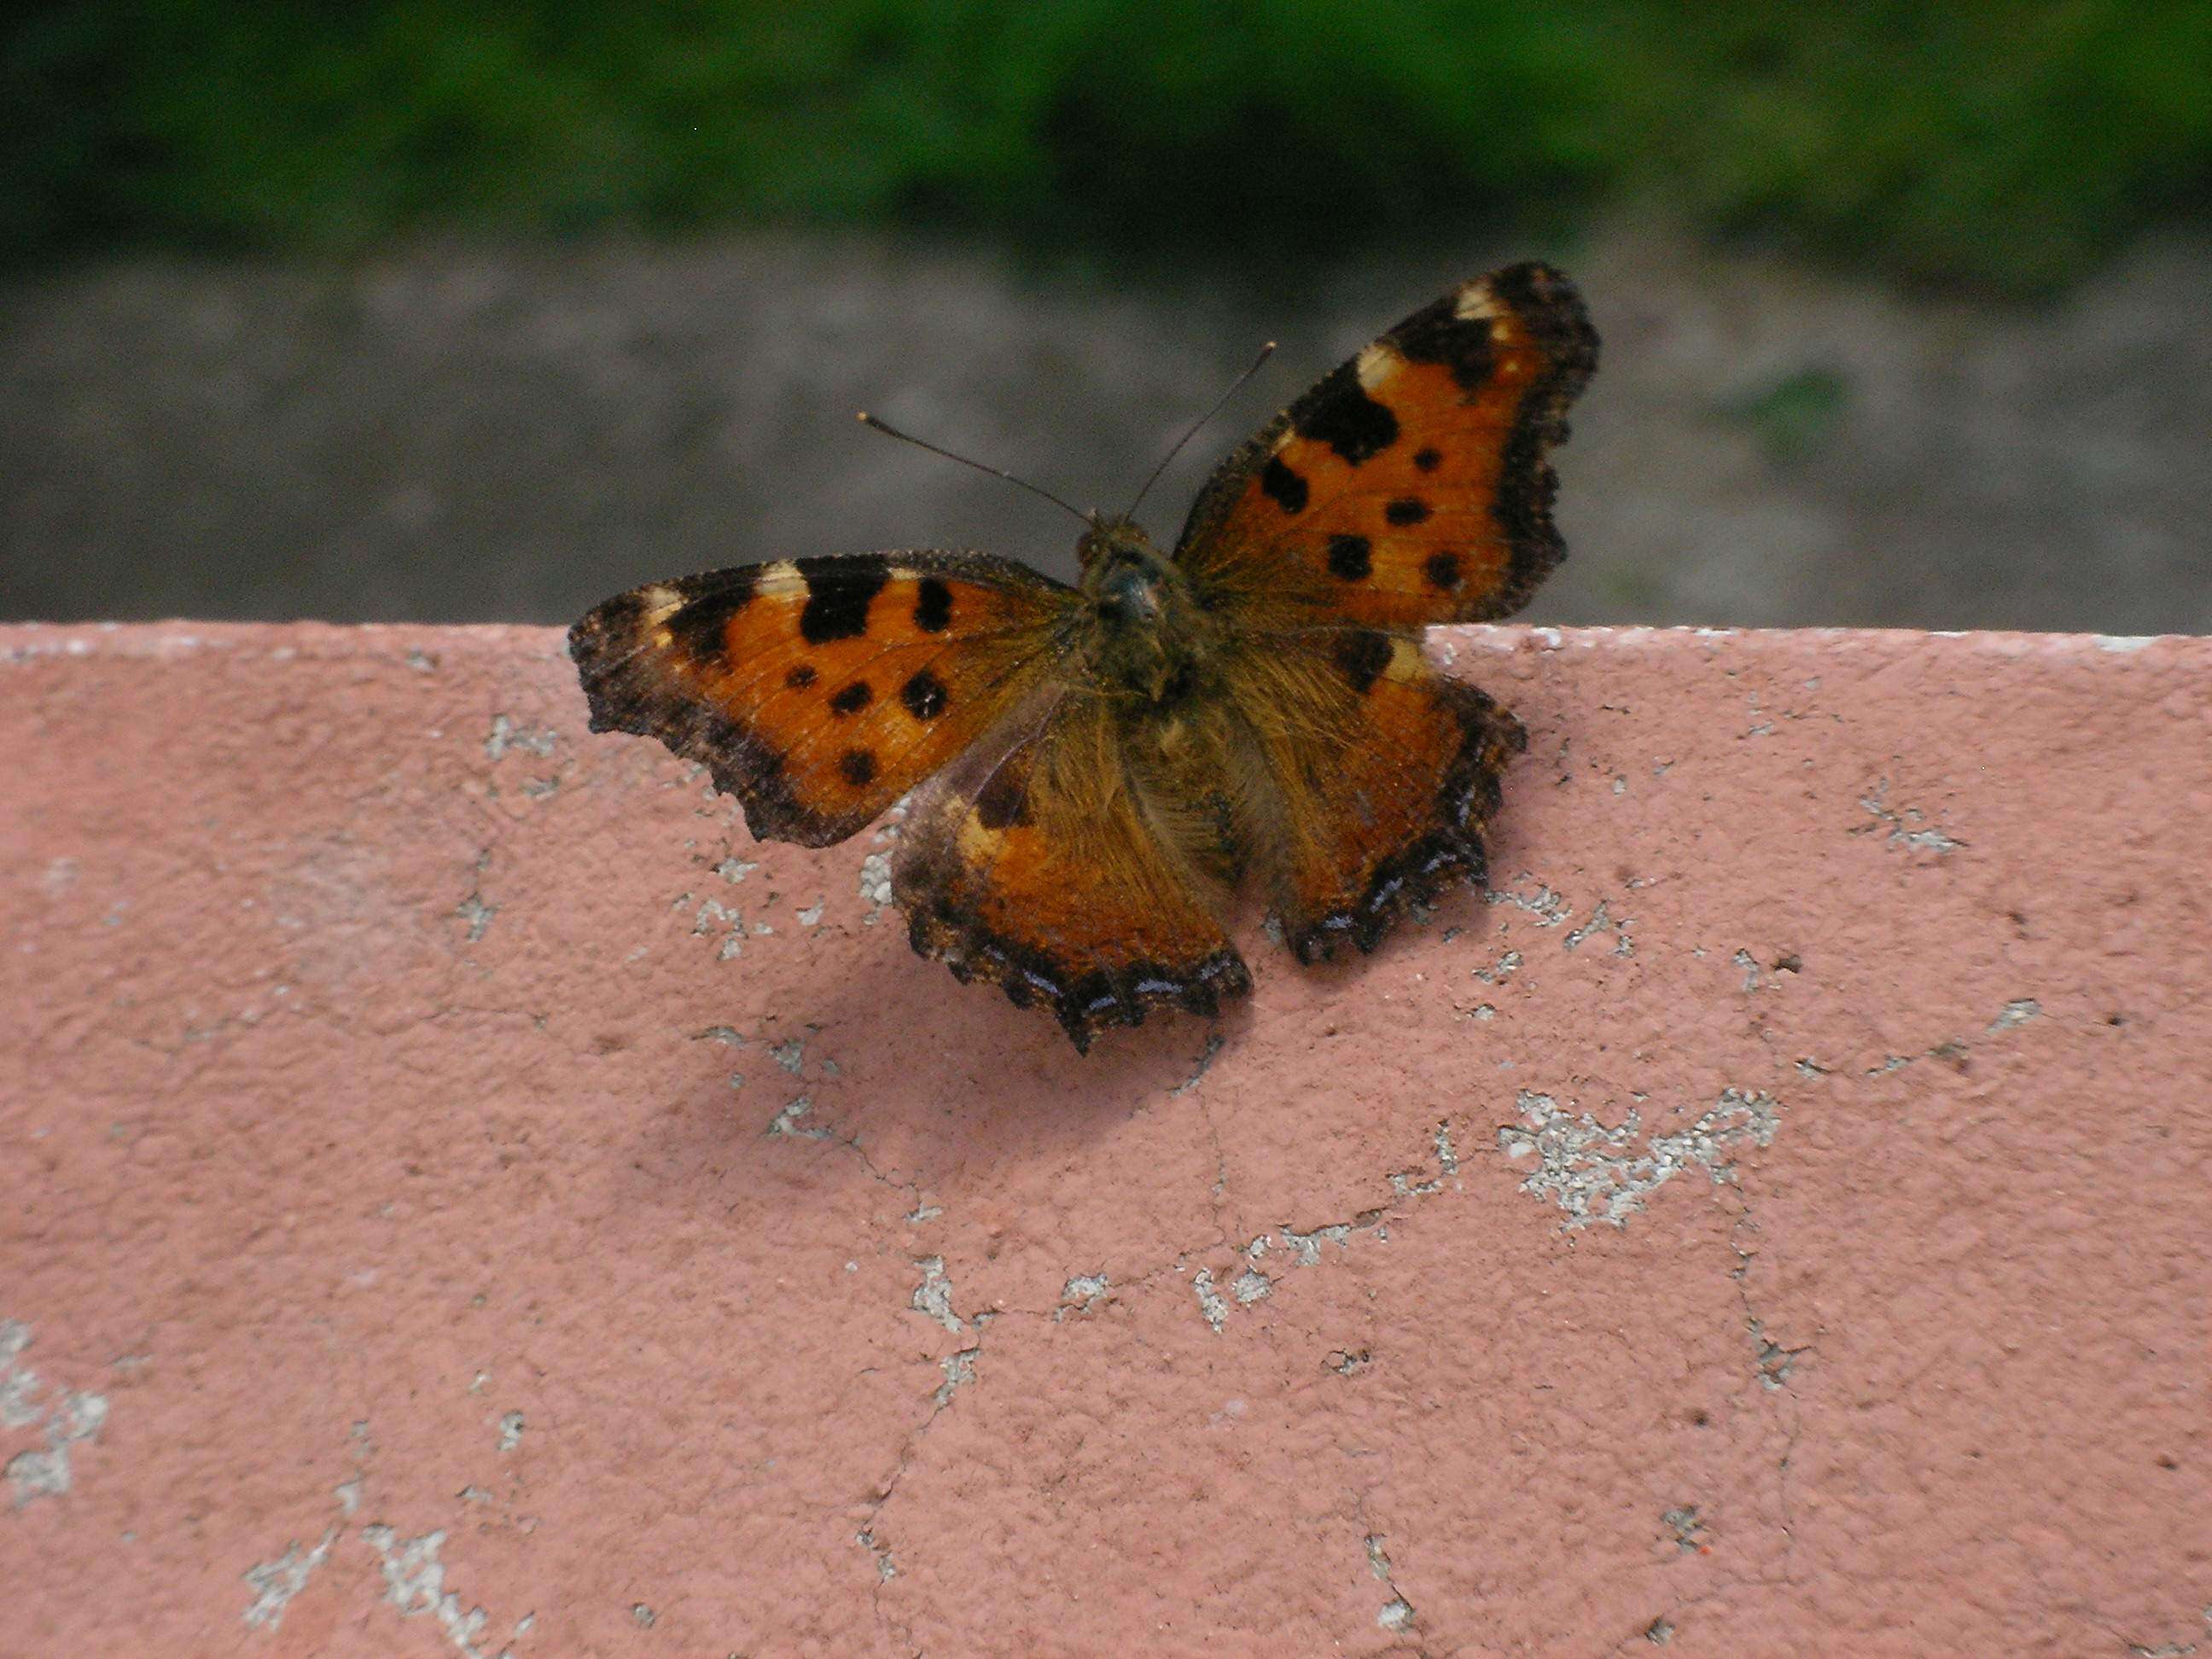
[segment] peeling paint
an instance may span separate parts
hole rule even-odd
[[[250,1567],[242,1577],[258,1594],[242,1617],[248,1627],[278,1627],[289,1603],[304,1589],[313,1571],[324,1563],[339,1532],[336,1527],[326,1528],[316,1547],[303,1553],[295,1540],[289,1544],[283,1554],[276,1560]]]
[[[826,1140],[832,1138],[831,1131],[821,1126],[800,1122],[811,1112],[814,1103],[810,1095],[802,1095],[789,1102],[772,1120],[764,1133],[769,1137]]]
[[[1053,1316],[1057,1322],[1071,1316],[1088,1313],[1106,1296],[1110,1287],[1110,1280],[1105,1273],[1096,1273],[1068,1277],[1064,1285],[1060,1306],[1054,1310]]]
[[[1472,976],[1477,980],[1493,984],[1499,983],[1509,978],[1522,966],[1524,959],[1522,953],[1516,950],[1507,950],[1492,968],[1472,969]]]
[[[33,1343],[33,1331],[27,1324],[11,1320],[0,1322],[0,1404],[8,1427],[24,1428],[44,1422],[45,1449],[20,1452],[4,1465],[15,1508],[21,1509],[40,1498],[70,1491],[75,1479],[73,1448],[98,1439],[108,1416],[109,1402],[106,1395],[85,1390],[69,1390],[50,1408],[36,1403],[42,1383],[36,1374],[21,1364],[21,1357]]]
[[[558,735],[550,728],[533,728],[515,724],[507,714],[495,715],[490,732],[483,744],[487,758],[495,762],[512,750],[520,750],[545,758],[555,752]]]
[[[1216,1334],[1224,1331],[1230,1308],[1216,1290],[1213,1273],[1207,1268],[1199,1268],[1193,1276],[1193,1287],[1203,1317]]]
[[[913,1292],[908,1305],[911,1310],[932,1320],[950,1332],[959,1333],[965,1331],[965,1322],[952,1310],[952,1289],[941,1256],[913,1259],[915,1266],[921,1270],[921,1281]]]
[[[933,1404],[940,1408],[948,1404],[959,1389],[975,1381],[975,1365],[981,1352],[980,1346],[970,1346],[945,1356],[939,1362],[945,1379],[933,1395]]]
[[[1941,856],[1968,844],[1936,827],[1921,828],[1929,823],[1924,814],[1917,808],[1892,809],[1886,804],[1889,781],[1887,777],[1879,778],[1869,794],[1861,797],[1858,804],[1889,830],[1885,842],[1892,847],[1932,851]],[[1853,830],[1854,834],[1868,832],[1863,829]]]
[[[1633,941],[1627,931],[1633,924],[1632,919],[1626,917],[1616,920],[1610,915],[1608,901],[1601,900],[1589,921],[1569,933],[1562,942],[1565,951],[1573,951],[1592,939],[1605,934],[1612,935],[1614,941],[1611,952],[1613,956],[1625,957],[1633,955]]]
[[[391,1526],[374,1522],[364,1528],[362,1535],[377,1554],[386,1588],[386,1598],[399,1609],[402,1617],[432,1616],[454,1650],[468,1659],[492,1659],[477,1644],[489,1618],[480,1606],[463,1611],[458,1597],[446,1588],[446,1569],[438,1556],[447,1534],[441,1529],[411,1539],[400,1539]],[[495,1659],[508,1659],[508,1650],[502,1649]]]
[[[1607,1128],[1586,1113],[1567,1115],[1550,1096],[1523,1090],[1516,1101],[1524,1125],[1500,1127],[1499,1147],[1510,1158],[1538,1158],[1539,1166],[1520,1184],[1526,1193],[1553,1200],[1567,1214],[1561,1229],[1571,1231],[1601,1220],[1620,1228],[1654,1191],[1690,1167],[1702,1168],[1717,1185],[1735,1181],[1731,1154],[1741,1146],[1770,1145],[1779,1122],[1779,1105],[1771,1096],[1728,1089],[1715,1105],[1681,1133],[1648,1138],[1641,1152],[1636,1150],[1641,1130],[1640,1112],[1632,1106],[1623,1124]]]
[[[883,909],[892,902],[890,856],[886,854],[878,852],[867,854],[862,860],[858,876],[859,896],[870,910],[864,919],[864,925],[873,925]]]
[[[1560,895],[1549,886],[1539,884],[1533,893],[1524,893],[1518,885],[1511,889],[1493,889],[1486,895],[1486,902],[1492,905],[1511,905],[1531,913],[1539,927],[1552,927],[1562,925],[1572,913]],[[1525,872],[1517,879],[1522,886],[1535,879]]]

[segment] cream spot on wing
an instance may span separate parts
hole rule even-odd
[[[1486,282],[1479,282],[1469,285],[1460,292],[1455,305],[1455,315],[1462,320],[1495,319],[1502,313]]]
[[[1404,360],[1397,349],[1379,340],[1363,349],[1355,361],[1355,373],[1363,390],[1372,393],[1394,377],[1403,365]]]
[[[963,860],[972,867],[987,866],[995,857],[1004,833],[986,827],[973,810],[963,815],[957,834],[957,846]]]
[[[666,648],[671,641],[671,635],[665,626],[668,620],[684,604],[682,596],[666,586],[653,585],[640,590],[643,629],[650,634],[658,646]]]
[[[1424,672],[1422,652],[1419,645],[1405,638],[1393,637],[1390,659],[1384,671],[1385,677],[1394,682],[1407,683],[1413,681]]]
[[[795,563],[789,561],[780,561],[763,566],[757,581],[757,591],[763,589],[802,596],[807,592],[807,583]]]

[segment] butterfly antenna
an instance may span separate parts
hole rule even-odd
[[[1133,517],[1146,495],[1181,450],[1204,428],[1257,372],[1276,349],[1276,342],[1266,342],[1254,362],[1224,392],[1215,403],[1185,430],[1148,477],[1124,517]]]
[[[890,436],[1018,486],[1055,505],[1088,526],[1095,526],[1094,515],[1081,512],[1059,496],[1005,470],[989,466],[897,429],[866,411],[860,411],[857,418],[863,424]]]

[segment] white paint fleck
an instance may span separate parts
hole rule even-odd
[[[2092,635],[2093,641],[2099,651],[2119,654],[2131,654],[2141,651],[2154,642],[2158,636],[2123,636],[2100,634]]]
[[[2026,1024],[2040,1015],[2043,1012],[2039,1000],[2031,998],[2008,1001],[1987,1030],[1991,1033],[1998,1033]]]
[[[50,1409],[36,1403],[41,1380],[19,1361],[32,1342],[32,1328],[21,1322],[0,1320],[0,1403],[8,1427],[27,1428],[44,1419],[46,1449],[21,1451],[4,1465],[15,1507],[21,1508],[40,1498],[68,1492],[74,1483],[73,1447],[97,1440],[109,1413],[106,1396],[82,1389],[68,1392]]]
[[[1573,951],[1594,937],[1609,933],[1615,939],[1610,955],[1625,957],[1633,954],[1633,942],[1627,931],[1634,924],[1632,918],[1624,917],[1616,921],[1610,916],[1608,902],[1601,900],[1587,922],[1569,933],[1563,942],[1565,951]]]
[[[1212,1330],[1218,1334],[1224,1328],[1229,1311],[1228,1304],[1216,1291],[1213,1275],[1210,1268],[1199,1268],[1193,1277],[1193,1286],[1203,1317]]]
[[[942,1256],[913,1259],[915,1265],[921,1270],[921,1281],[911,1295],[909,1308],[938,1323],[950,1332],[959,1333],[965,1329],[964,1322],[953,1310],[951,1300],[952,1291]]]
[[[945,1378],[933,1396],[933,1404],[940,1408],[948,1403],[959,1389],[973,1382],[975,1378],[975,1364],[981,1351],[979,1347],[968,1347],[943,1357],[940,1362]]]
[[[558,738],[552,730],[517,726],[505,714],[495,715],[484,746],[487,757],[495,762],[511,750],[520,750],[543,757],[552,756]]]
[[[805,1039],[801,1036],[794,1036],[770,1048],[771,1057],[787,1072],[795,1075],[801,1071],[805,1063],[804,1057]]]
[[[46,1409],[34,1402],[42,1383],[35,1372],[19,1364],[20,1357],[31,1343],[31,1328],[20,1321],[0,1321],[0,1427],[24,1427],[40,1421]]]
[[[289,1542],[283,1554],[276,1560],[250,1567],[242,1577],[258,1594],[242,1617],[248,1627],[278,1627],[288,1603],[303,1589],[313,1572],[325,1562],[337,1535],[337,1527],[326,1528],[318,1545],[303,1554],[296,1541]]]
[[[1332,1243],[1342,1249],[1348,1249],[1352,1229],[1349,1224],[1330,1224],[1301,1234],[1286,1225],[1280,1230],[1286,1246],[1292,1253],[1297,1267],[1317,1266],[1321,1260],[1321,1247],[1325,1243]]]
[[[518,1410],[511,1410],[501,1416],[498,1422],[498,1450],[503,1453],[514,1450],[520,1444],[526,1425],[525,1413]]]
[[[1056,1322],[1072,1314],[1087,1313],[1106,1295],[1110,1287],[1110,1280],[1104,1273],[1069,1276],[1064,1285],[1060,1308],[1056,1310],[1054,1316]]]
[[[1869,794],[1861,797],[1858,804],[1881,823],[1889,826],[1887,844],[1911,849],[1930,850],[1941,856],[1967,844],[1936,827],[1918,828],[1928,822],[1921,810],[1911,806],[1893,810],[1886,804],[1889,781],[1885,777],[1878,779]]]
[[[1547,885],[1539,884],[1533,894],[1522,892],[1519,888],[1492,890],[1486,896],[1486,902],[1492,905],[1510,904],[1528,911],[1535,917],[1537,926],[1547,927],[1560,926],[1572,913],[1559,894]],[[1524,872],[1518,879],[1521,884],[1531,883],[1535,878]]]
[[[826,897],[818,897],[815,904],[796,911],[796,919],[802,926],[813,927],[819,923],[826,908]]]
[[[1414,1615],[1413,1607],[1401,1597],[1395,1597],[1383,1606],[1377,1616],[1377,1623],[1385,1629],[1395,1631],[1402,1630],[1412,1622]]]
[[[1522,966],[1524,959],[1522,953],[1516,950],[1507,950],[1496,964],[1489,968],[1472,969],[1474,978],[1490,983],[1500,983],[1509,978]]]
[[[489,1619],[481,1606],[463,1612],[458,1597],[446,1588],[446,1570],[438,1555],[447,1534],[439,1529],[413,1539],[400,1539],[390,1526],[376,1522],[363,1528],[362,1537],[377,1553],[386,1588],[386,1596],[406,1618],[431,1614],[454,1650],[471,1659],[489,1659],[477,1644]]]
[[[489,904],[483,901],[479,892],[472,891],[455,908],[455,914],[467,923],[466,941],[471,944],[479,942],[487,932],[500,907]]]
[[[1273,1289],[1273,1280],[1255,1268],[1248,1268],[1231,1283],[1231,1291],[1239,1305],[1249,1305],[1268,1296]]]
[[[1499,1149],[1516,1160],[1537,1156],[1540,1165],[1522,1182],[1522,1191],[1554,1201],[1567,1215],[1561,1230],[1574,1231],[1600,1220],[1622,1228],[1629,1214],[1643,1208],[1649,1194],[1690,1167],[1701,1167],[1716,1185],[1735,1180],[1730,1156],[1740,1146],[1770,1145],[1778,1125],[1779,1105],[1770,1096],[1725,1090],[1716,1105],[1677,1134],[1648,1138],[1639,1153],[1640,1114],[1634,1106],[1619,1127],[1601,1126],[1587,1113],[1567,1115],[1552,1097],[1524,1090],[1517,1099],[1524,1126],[1499,1129]]]
[[[811,1112],[813,1103],[811,1096],[803,1095],[788,1103],[773,1119],[765,1132],[768,1136],[823,1140],[831,1139],[831,1132],[825,1127],[800,1122]]]
[[[1459,1161],[1450,1134],[1449,1121],[1438,1123],[1433,1137],[1440,1170],[1445,1177],[1456,1176],[1460,1167]]]
[[[859,891],[861,901],[871,908],[866,921],[871,926],[883,908],[892,902],[890,856],[886,853],[869,853],[862,860],[859,873]]]

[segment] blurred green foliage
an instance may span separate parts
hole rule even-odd
[[[2161,0],[1771,3],[1766,0],[1559,0],[1537,6],[1452,0],[814,0],[811,3],[410,0],[292,8],[218,0],[83,0],[15,25],[0,81],[10,114],[0,142],[0,243],[31,258],[143,239],[283,249],[356,248],[404,228],[561,233],[617,227],[674,233],[730,222],[949,223],[1072,246],[1185,254],[1205,244],[1331,251],[1373,234],[1489,223],[1556,230],[1607,194],[1652,192],[1721,230],[1808,243],[1898,273],[2027,289],[2063,281],[2133,225],[2212,198],[2212,3]]]

